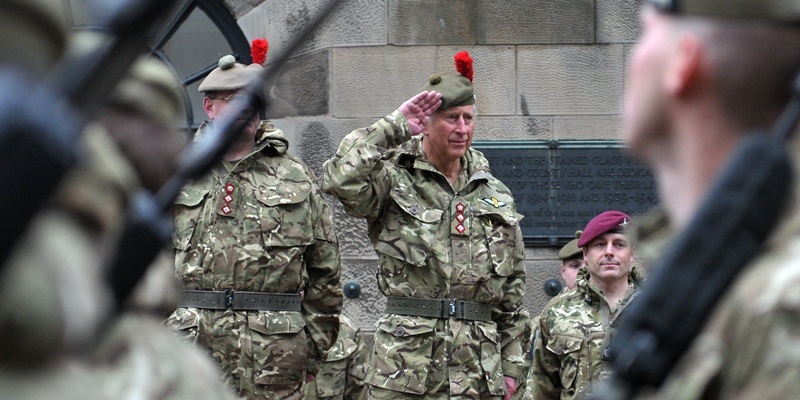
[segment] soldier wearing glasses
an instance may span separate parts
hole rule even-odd
[[[336,340],[342,303],[339,250],[333,227],[331,210],[323,199],[312,171],[298,158],[287,153],[288,143],[282,131],[255,116],[247,122],[239,137],[209,174],[188,184],[176,199],[174,240],[176,273],[182,290],[177,310],[168,318],[168,324],[182,335],[207,348],[239,395],[251,399],[302,399],[305,382],[313,379],[326,352]],[[196,137],[202,138],[204,132],[237,96],[237,92],[263,69],[259,62],[246,66],[227,55],[201,84],[199,90],[204,93],[204,107],[210,120],[202,125]]]

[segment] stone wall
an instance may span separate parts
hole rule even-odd
[[[624,62],[637,35],[640,0],[345,0],[294,58],[271,93],[274,105],[268,112],[291,139],[291,149],[319,173],[323,162],[333,155],[340,140],[353,129],[364,126],[389,113],[420,90],[430,74],[454,71],[452,59],[455,52],[467,49],[474,59],[478,113],[475,140],[617,139],[625,83]],[[345,215],[337,201],[329,199],[336,209],[336,221],[343,259],[343,280],[358,280],[363,287],[359,299],[345,301],[345,311],[368,333],[374,332],[374,322],[386,303],[375,284],[377,258],[367,238],[364,222]],[[226,0],[248,38],[267,37],[274,53],[310,20],[324,0]],[[525,253],[528,278],[525,306],[537,314],[549,298],[542,289],[545,280],[560,277],[554,248],[528,248]]]

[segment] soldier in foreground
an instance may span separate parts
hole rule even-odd
[[[628,236],[627,228],[631,221],[630,217],[624,213],[611,210],[597,215],[586,226],[577,244],[581,249],[587,266],[579,272],[576,282],[576,289],[563,292],[546,305],[539,318],[539,333],[534,342],[534,351],[525,398],[538,400],[575,399],[586,394],[590,384],[597,381],[609,367],[605,362],[604,352],[610,344],[614,322],[639,290],[636,275],[632,268],[634,257],[633,248]]]
[[[340,287],[340,258],[330,207],[325,203],[312,172],[300,159],[287,153],[288,142],[283,133],[268,121],[259,121],[256,114],[246,124],[239,138],[208,174],[188,184],[175,201],[175,268],[182,292],[177,309],[166,323],[183,336],[206,348],[222,368],[226,379],[240,395],[249,399],[302,399],[305,381],[314,379],[327,351],[336,340],[343,298]],[[225,56],[198,88],[204,95],[203,103],[209,119],[197,132],[198,139],[230,103],[237,101],[237,92],[261,72],[266,53],[266,41],[254,42],[254,63],[247,66],[236,62],[232,56]]]
[[[144,60],[137,63],[130,74],[116,88],[99,121],[87,125],[78,144],[82,152],[77,165],[68,173],[46,205],[37,215],[3,267],[0,283],[4,306],[0,310],[0,388],[4,398],[25,399],[123,398],[129,396],[145,398],[186,399],[208,396],[224,399],[233,397],[211,362],[198,350],[179,341],[154,317],[129,309],[118,315],[108,305],[112,303],[105,268],[116,241],[130,195],[137,188],[156,189],[169,173],[170,160],[185,144],[175,128],[176,119],[181,111],[178,83],[166,68],[153,60]],[[67,43],[77,44],[76,35],[68,38],[59,22],[60,7],[48,2],[4,0],[0,2],[0,19],[6,22],[0,50],[0,68],[21,68],[37,80],[61,55]],[[132,148],[123,144],[126,139],[128,144],[153,145],[161,151],[138,153],[150,161],[136,160]]]
[[[800,69],[800,1],[713,1],[684,0],[680,1],[649,1],[642,13],[643,33],[630,59],[624,117],[624,138],[634,153],[655,168],[664,215],[657,226],[646,227],[653,237],[664,237],[664,231],[679,232],[687,228],[713,184],[740,145],[771,128],[790,98],[792,78]],[[800,263],[800,213],[797,195],[796,165],[794,182],[784,188],[790,199],[766,242],[746,265],[713,308],[702,329],[667,377],[663,385],[652,393],[652,398],[675,399],[794,399],[800,391],[800,356],[795,349],[800,339]],[[797,138],[793,137],[787,145],[793,164],[798,160]],[[714,226],[708,226],[706,235],[713,235]],[[649,244],[645,235],[642,246]]]
[[[472,83],[472,60],[465,51],[456,56],[458,75],[433,75],[421,93],[402,104],[399,109],[367,128],[355,130],[344,138],[335,156],[324,164],[324,191],[339,197],[349,215],[367,219],[370,238],[379,257],[378,286],[387,299],[387,310],[378,320],[374,351],[367,377],[370,399],[444,399],[452,397],[511,398],[522,375],[523,354],[520,335],[524,328],[521,310],[525,280],[523,243],[513,198],[508,188],[491,175],[486,157],[470,147],[474,131],[475,99]]]

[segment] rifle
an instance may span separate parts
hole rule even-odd
[[[112,262],[109,278],[117,309],[121,308],[126,300],[157,255],[164,247],[170,238],[172,229],[168,211],[174,200],[188,181],[201,176],[209,170],[221,157],[241,131],[244,122],[254,116],[259,106],[266,107],[268,102],[264,94],[263,88],[287,62],[290,56],[323,22],[340,2],[339,0],[329,0],[299,34],[293,38],[289,45],[274,58],[267,68],[240,91],[244,98],[241,102],[233,103],[218,117],[200,141],[194,142],[183,151],[178,159],[176,171],[159,191],[153,197],[142,193],[134,197],[133,205],[128,214],[125,231],[117,244],[115,256]]]
[[[110,33],[107,38],[96,50],[86,54],[69,54],[61,59],[41,85],[32,83],[30,78],[16,68],[3,68],[0,72],[0,87],[4,88],[0,97],[0,117],[4,122],[0,127],[0,186],[7,189],[0,192],[0,220],[4,224],[0,234],[0,269],[4,265],[14,246],[36,214],[56,190],[58,184],[78,159],[77,144],[86,122],[100,110],[110,88],[123,77],[128,68],[146,47],[146,40],[164,20],[178,1],[152,0],[131,0],[118,3],[117,8],[108,14],[106,23]],[[48,119],[42,118],[42,112],[47,112]]]
[[[776,225],[788,200],[793,176],[793,169],[783,144],[794,130],[800,117],[800,72],[792,81],[792,98],[770,133],[749,135],[736,150],[686,228],[677,238],[654,267],[654,272],[638,300],[630,305],[611,345],[612,376],[596,388],[590,399],[630,399],[646,386],[656,387],[660,385],[700,331],[720,298],[742,270],[762,250],[762,245]]]

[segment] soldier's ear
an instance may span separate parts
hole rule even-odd
[[[673,96],[680,97],[689,92],[699,83],[702,77],[705,60],[704,48],[700,39],[694,34],[690,33],[686,33],[679,38],[674,51],[672,57],[668,63],[663,82],[665,90]]]
[[[213,101],[212,99],[208,97],[204,97],[203,100],[203,107],[209,119],[213,119],[214,118]]]

